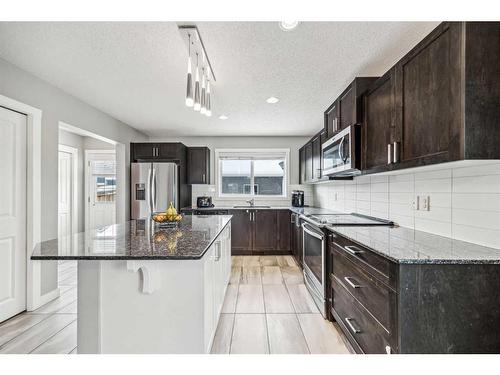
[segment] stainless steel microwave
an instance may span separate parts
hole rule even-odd
[[[361,174],[361,125],[355,124],[344,129],[335,135],[329,140],[325,142],[322,146],[323,175],[340,177],[345,176],[353,176]]]

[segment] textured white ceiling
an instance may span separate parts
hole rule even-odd
[[[187,51],[174,22],[143,23],[50,23],[14,23],[0,22],[0,57],[39,77],[124,122],[153,136],[284,135],[311,135],[323,127],[323,111],[341,92],[355,76],[376,76],[383,73],[438,24],[434,22],[303,22],[293,31],[283,32],[276,22],[201,22],[197,24],[218,81],[213,86],[213,118],[207,118],[186,107],[184,103]],[[271,96],[279,97],[279,103],[270,106],[265,100]],[[230,119],[223,121],[218,119],[219,114],[226,114]]]

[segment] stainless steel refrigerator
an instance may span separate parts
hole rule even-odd
[[[152,212],[166,211],[172,201],[177,210],[179,210],[179,169],[177,163],[167,162],[159,162],[155,163],[147,162],[131,163],[131,219],[149,218]]]

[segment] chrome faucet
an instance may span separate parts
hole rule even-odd
[[[255,202],[254,198],[251,199],[246,201],[246,203],[247,203],[252,207],[254,206]]]

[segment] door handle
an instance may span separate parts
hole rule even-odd
[[[393,142],[393,163],[398,163],[399,161],[399,142]]]
[[[387,146],[387,158],[388,156],[387,164],[391,164],[392,162],[392,158],[393,154],[392,150],[392,146],[393,145],[389,144]]]
[[[352,288],[356,289],[361,287],[361,285],[356,284],[352,281],[352,277],[344,277],[344,279]]]
[[[153,213],[153,206],[152,187],[153,186],[152,179],[152,168],[150,168],[148,174],[149,193],[149,203],[150,213]]]
[[[361,330],[357,328],[353,325],[351,321],[354,319],[350,318],[345,318],[345,320],[347,324],[352,331],[353,333],[358,334],[356,333],[361,333]]]
[[[343,246],[344,249],[349,253],[353,255],[356,255],[362,253],[364,252],[355,246],[351,245],[352,246]]]
[[[153,167],[153,186],[152,193],[154,194],[153,197],[153,210],[156,211],[156,207],[157,191],[156,171]]]

